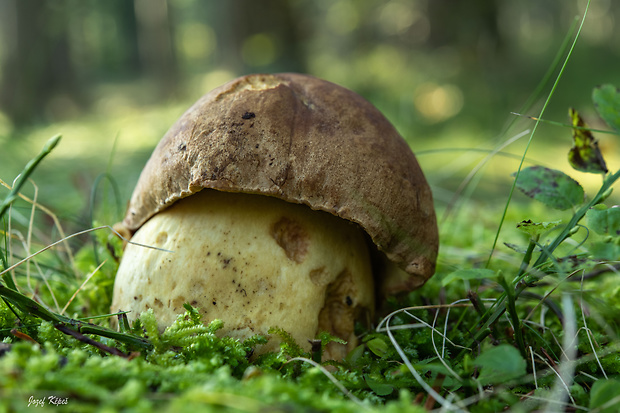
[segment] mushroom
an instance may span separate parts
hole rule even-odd
[[[167,132],[144,167],[130,201],[125,218],[116,227],[134,241],[126,245],[114,286],[112,310],[130,311],[129,318],[134,320],[142,311],[152,308],[162,329],[174,321],[186,302],[199,308],[205,322],[221,318],[225,327],[219,332],[242,339],[277,326],[286,331],[306,350],[319,332],[326,331],[347,341],[347,346],[330,344],[325,358],[339,359],[356,346],[355,322],[371,323],[378,305],[385,297],[419,288],[434,272],[438,243],[438,233],[430,188],[412,151],[388,120],[366,100],[343,87],[306,75],[288,74],[250,75],[238,78],[202,96]],[[259,352],[277,349],[278,339],[272,338]],[[160,248],[152,249],[135,244],[144,244]]]

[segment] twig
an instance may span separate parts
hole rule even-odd
[[[344,394],[351,400],[359,406],[365,409],[369,408],[358,398],[353,394],[345,387],[324,367],[315,361],[304,357],[296,357],[291,359],[287,362],[300,361],[308,363],[317,368]]]
[[[599,268],[593,270],[585,274],[578,278],[573,278],[574,275],[578,274],[578,272],[573,273],[572,275],[568,277],[568,280],[580,281],[587,280],[591,279],[608,272],[613,272],[620,271],[620,263],[616,263],[614,264],[606,264]]]
[[[35,253],[32,254],[18,262],[0,272],[0,276],[12,270],[27,261],[41,253],[51,248],[68,239],[75,237],[94,231],[106,228],[109,229],[122,239],[133,245],[136,245],[141,247],[153,249],[161,251],[173,253],[174,251],[164,249],[134,242],[128,240],[120,234],[109,225],[103,225],[98,227],[92,228],[75,233],[70,235],[65,238],[48,245]]]
[[[75,331],[63,324],[55,324],[54,327],[65,334],[70,335],[80,341],[93,346],[107,353],[125,358],[129,358],[129,356],[118,349],[113,347],[108,346],[102,343],[92,339],[80,333]]]
[[[552,403],[564,403],[570,398],[572,405],[576,404],[570,392],[570,387],[573,383],[576,364],[577,346],[575,342],[577,338],[576,319],[572,297],[566,293],[562,297],[562,306],[565,317],[563,341],[562,345],[565,357],[565,359],[559,366],[557,370],[557,377],[552,388],[551,396],[545,408],[545,412],[557,411]]]
[[[19,309],[24,312],[55,324],[64,324],[72,327],[73,331],[84,334],[93,334],[109,338],[134,346],[144,349],[148,349],[152,348],[152,344],[147,340],[136,336],[124,333],[120,333],[104,327],[93,324],[80,321],[58,314],[52,312],[47,309],[33,300],[10,288],[0,283],[0,295]]]
[[[592,335],[591,331],[588,326],[586,317],[585,313],[583,295],[583,283],[584,279],[582,276],[581,284],[580,305],[582,320],[584,327],[583,327],[585,331],[588,338],[589,343],[592,350],[592,353],[595,358],[598,365],[606,380],[608,378],[606,372],[601,363],[599,359],[595,348],[592,339]]]
[[[21,332],[14,328],[15,329],[11,329],[11,334],[20,339],[34,343],[39,344],[39,343],[30,336],[27,334]]]
[[[416,370],[396,340],[391,331],[389,324],[391,319],[396,312],[395,312],[384,318],[386,332],[395,349],[418,384],[431,396],[439,403],[440,403],[443,409],[450,411],[457,411],[461,412],[465,411],[455,404],[438,394],[432,387],[427,384]]]
[[[41,278],[49,291],[55,306],[56,311],[60,311],[58,302],[55,294],[52,287],[49,283],[48,278],[43,270],[37,261],[33,259],[33,262],[38,271]],[[29,249],[28,241],[25,240],[23,234],[18,232],[14,231],[14,236],[18,238],[22,243],[24,250],[29,254]],[[30,271],[27,265],[27,285],[34,298],[38,294],[32,286],[30,279]],[[30,260],[26,263],[29,264]]]
[[[30,198],[20,193],[17,195],[26,202],[31,204],[44,213],[53,221],[55,227],[58,231],[59,237],[65,240],[66,236],[58,218],[50,209]],[[75,272],[75,265],[74,258],[68,243],[65,243],[65,251],[67,255],[73,269]],[[10,190],[13,188],[1,179],[0,178],[0,184]]]
[[[108,260],[104,260],[95,270],[91,272],[84,282],[82,284],[75,292],[71,297],[63,308],[60,314],[63,315],[71,303],[86,284],[92,277],[107,261]]]
[[[535,388],[538,389],[538,384],[537,379],[535,362],[534,358],[534,354],[533,350],[531,346],[529,346],[530,353],[531,357],[532,371],[532,376],[533,374]]]

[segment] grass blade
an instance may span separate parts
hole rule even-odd
[[[0,284],[0,295],[22,311],[46,321],[52,322],[56,325],[63,325],[78,333],[85,334],[92,334],[113,339],[128,344],[144,349],[153,347],[148,341],[142,338],[127,334],[114,331],[107,328],[77,320],[55,313],[47,309],[40,304],[16,291]]]
[[[538,116],[539,120],[536,121],[532,130],[527,144],[522,156],[522,158],[514,178],[500,221],[491,249],[486,265],[487,269],[490,264],[503,226],[514,191],[528,151],[540,123],[540,118],[542,118],[556,89],[563,74],[581,33],[588,11],[590,0],[588,2],[584,11],[580,25],[566,57],[559,72]]]
[[[22,187],[38,165],[57,145],[61,139],[61,135],[56,135],[49,140],[44,146],[40,153],[34,158],[28,162],[24,169],[18,177],[10,192],[0,205],[0,221],[2,220],[6,211],[17,198]],[[3,273],[2,279],[12,289],[17,290],[17,287],[8,273]],[[3,270],[8,267],[8,263],[3,253],[2,255],[2,262]],[[5,246],[5,251],[7,251],[6,244]],[[5,236],[6,238],[6,231],[4,231]]]
[[[18,196],[19,192],[26,181],[33,172],[39,163],[54,149],[61,139],[61,135],[56,135],[49,140],[44,146],[40,153],[36,157],[29,161],[19,176],[16,182],[8,196],[4,200],[0,206],[0,220],[8,208],[15,200]]]

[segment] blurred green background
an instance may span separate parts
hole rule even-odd
[[[586,0],[478,0],[466,1],[444,0],[229,0],[223,1],[175,0],[0,0],[0,178],[9,184],[47,139],[58,133],[64,135],[60,145],[35,172],[39,200],[78,228],[89,225],[90,196],[96,177],[107,171],[118,184],[120,195],[101,221],[120,219],[142,166],[165,131],[197,98],[216,86],[245,73],[290,71],[305,72],[342,85],[361,94],[381,109],[411,144],[433,188],[438,209],[442,210],[453,200],[464,177],[495,147],[534,126],[533,121],[511,115],[512,111],[537,115],[558,71],[557,66],[539,95],[532,95],[558,55],[563,58],[568,50],[561,46],[574,37]],[[606,82],[620,86],[620,1],[593,0],[580,38],[544,118],[567,123],[568,106],[577,107],[592,127],[605,128],[595,114],[590,98],[592,87]],[[529,135],[525,135],[491,159],[464,197],[487,208],[484,218],[496,221],[510,189],[510,173],[515,171]],[[538,130],[527,160],[560,169],[589,185],[600,183],[600,177],[571,171],[565,156],[571,145],[571,129],[544,124]],[[598,134],[610,170],[618,169],[618,136]]]

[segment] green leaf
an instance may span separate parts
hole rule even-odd
[[[484,279],[495,278],[496,272],[492,270],[488,269],[460,269],[447,275],[447,276],[443,278],[442,283],[444,286],[454,281],[461,280],[479,280]]]
[[[474,364],[481,367],[479,379],[482,385],[501,383],[520,377],[526,374],[526,362],[515,347],[505,344],[503,344],[486,350],[474,360]]]
[[[364,375],[364,378],[367,384],[373,392],[379,396],[385,396],[390,395],[394,391],[394,387],[388,384],[379,381],[372,378],[368,375]]]
[[[607,208],[604,204],[600,204],[588,210],[586,214],[586,226],[597,233],[603,235],[620,236],[620,207],[615,207]]]
[[[612,379],[610,380],[605,380],[601,379],[596,381],[593,385],[591,391],[590,403],[589,406],[590,410],[599,409],[604,406],[601,410],[597,410],[598,413],[612,413],[618,411],[618,404],[620,404],[620,397],[618,390],[620,387],[620,381]]]
[[[595,87],[592,94],[592,99],[597,110],[601,118],[612,128],[619,132],[620,132],[620,90],[614,86],[609,84],[608,84]]]
[[[598,146],[598,142],[589,130],[583,129],[587,127],[585,123],[579,114],[574,108],[569,108],[569,114],[573,127],[573,137],[574,143],[568,154],[568,161],[573,168],[579,171],[590,173],[600,173],[604,174],[608,172],[605,162]]]
[[[381,337],[375,337],[367,342],[366,344],[371,352],[377,356],[382,358],[387,355],[390,347],[385,340]]]
[[[358,364],[362,358],[364,354],[365,346],[362,344],[353,349],[346,357],[345,360],[348,363],[352,366],[357,367],[360,365]]]
[[[561,223],[561,220],[549,222],[534,222],[530,220],[524,220],[517,224],[517,228],[521,230],[534,237],[535,236],[540,235],[545,232],[555,227]]]
[[[427,360],[423,360],[418,363],[413,365],[416,370],[422,372],[429,373],[437,373],[445,375],[450,375],[451,373],[449,369],[443,364],[439,362],[427,362]],[[445,359],[444,361],[447,365],[451,364],[449,359]],[[409,370],[403,369],[404,372]]]
[[[592,257],[597,260],[606,261],[616,261],[620,259],[620,246],[615,243],[611,242],[596,242],[591,244],[589,248],[589,252]]]
[[[516,185],[524,194],[550,207],[561,210],[565,210],[576,206],[580,204],[584,201],[584,191],[579,183],[567,175],[560,171],[538,166],[533,166],[522,170]]]

